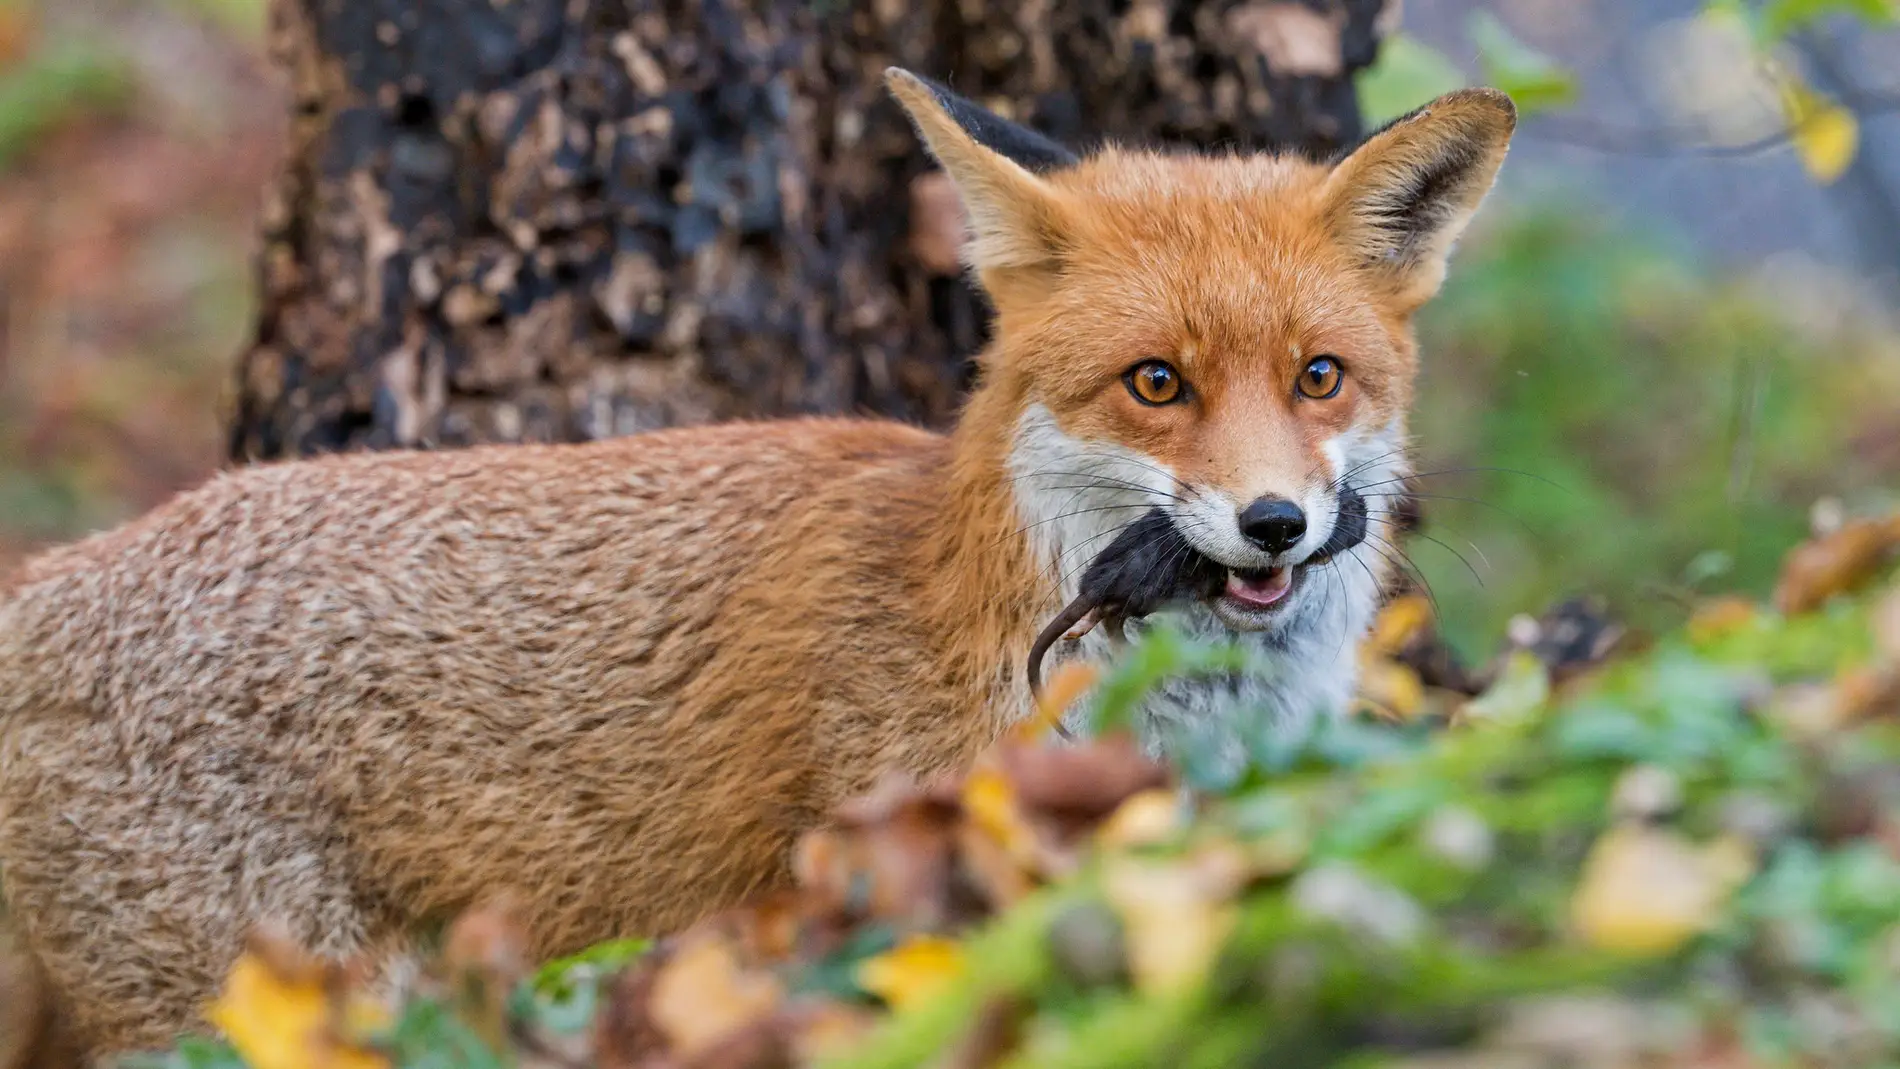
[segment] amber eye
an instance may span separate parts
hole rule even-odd
[[[1168,363],[1152,359],[1136,365],[1125,374],[1124,379],[1130,392],[1139,400],[1148,405],[1165,405],[1180,399],[1183,392],[1183,384],[1179,373]]]
[[[1336,358],[1329,356],[1319,356],[1310,361],[1297,378],[1297,389],[1302,396],[1316,400],[1328,399],[1337,395],[1343,384],[1344,374],[1343,367]]]

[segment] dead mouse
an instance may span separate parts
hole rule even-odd
[[[1144,617],[1173,604],[1193,600],[1212,600],[1225,588],[1230,570],[1191,547],[1163,508],[1157,507],[1123,530],[1090,564],[1080,580],[1078,595],[1041,631],[1030,651],[1026,674],[1033,695],[1041,696],[1041,662],[1058,639],[1076,640],[1101,624],[1116,641],[1123,641],[1125,621]],[[1350,487],[1342,492],[1338,517],[1331,538],[1303,564],[1317,567],[1366,540],[1370,515],[1364,498]]]
[[[1188,543],[1164,510],[1158,507],[1122,531],[1112,543],[1096,556],[1082,576],[1077,597],[1048,624],[1031,647],[1026,674],[1033,694],[1041,695],[1041,661],[1058,638],[1073,640],[1082,637],[1100,623],[1120,642],[1126,620],[1147,616],[1171,603],[1196,598],[1209,598],[1221,592],[1228,570],[1201,554]]]

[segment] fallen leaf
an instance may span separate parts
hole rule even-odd
[[[1848,592],[1872,577],[1900,545],[1900,517],[1882,521],[1858,520],[1847,522],[1839,530],[1796,547],[1786,558],[1772,599],[1778,611],[1789,616],[1814,610],[1836,595]]]
[[[1029,812],[1046,812],[1089,821],[1101,818],[1138,792],[1167,785],[1168,768],[1144,754],[1132,734],[1118,732],[1080,746],[1009,746],[996,753],[997,766],[1009,782],[1011,796]]]
[[[1549,674],[1543,662],[1529,650],[1514,650],[1507,658],[1503,670],[1485,691],[1459,708],[1456,719],[1460,723],[1513,721],[1529,715],[1542,706],[1550,694]]]
[[[1152,788],[1135,794],[1125,800],[1103,824],[1097,833],[1097,841],[1108,847],[1124,847],[1150,845],[1166,841],[1181,829],[1184,815],[1180,796],[1176,791],[1164,788]]]
[[[1755,603],[1745,598],[1732,596],[1712,600],[1697,607],[1686,624],[1687,635],[1691,642],[1698,644],[1713,642],[1747,627],[1759,619],[1760,613]]]
[[[1414,899],[1394,886],[1373,878],[1347,861],[1323,861],[1298,876],[1290,889],[1291,900],[1299,910],[1311,917],[1327,919],[1346,929],[1370,935],[1389,944],[1408,943],[1416,939],[1426,924],[1424,910]]]
[[[1180,988],[1204,975],[1218,953],[1238,914],[1233,897],[1247,875],[1246,857],[1232,848],[1214,848],[1186,857],[1160,861],[1123,855],[1111,858],[1104,871],[1104,894],[1121,922],[1128,953],[1130,973],[1138,990],[1151,994]]]
[[[227,976],[224,986],[205,1014],[252,1069],[387,1069],[388,1059],[366,1045],[368,1038],[390,1023],[388,1009],[345,981],[342,969],[301,955],[286,941],[264,933],[254,936]]]
[[[1601,836],[1588,855],[1572,905],[1572,919],[1583,940],[1601,949],[1637,956],[1669,954],[1712,925],[1732,890],[1746,879],[1753,867],[1752,851],[1739,838],[1725,837],[1701,848],[1675,832],[1636,824],[1619,824]]]
[[[1000,847],[1011,860],[1026,869],[1034,867],[1037,857],[1037,838],[1033,828],[1028,824],[1011,781],[999,768],[989,764],[980,764],[967,775],[962,792],[962,802],[972,827]]]
[[[931,935],[913,936],[889,951],[866,960],[858,965],[857,974],[859,985],[899,1011],[930,998],[963,973],[965,965],[962,947],[953,940]]]
[[[1896,586],[1881,598],[1873,611],[1871,622],[1877,650],[1887,660],[1900,664],[1900,584]]]
[[[1402,723],[1416,719],[1425,708],[1426,692],[1419,674],[1409,666],[1372,654],[1370,650],[1362,650],[1358,690],[1360,699],[1374,714],[1386,719]]]
[[[792,1014],[795,1027],[793,1046],[798,1062],[807,1065],[818,1064],[840,1056],[860,1045],[878,1019],[871,1012],[860,1007],[827,1001],[798,1007]]]
[[[1380,611],[1365,643],[1373,650],[1388,657],[1396,656],[1431,625],[1433,616],[1429,599],[1417,594],[1407,594],[1393,599]]]
[[[7,72],[16,65],[21,58],[27,55],[37,36],[37,13],[31,5],[19,4],[0,4],[0,73]]]
[[[509,1001],[518,983],[530,973],[530,955],[522,904],[512,896],[503,896],[463,913],[451,926],[445,938],[442,959],[452,983],[457,1002],[479,1035],[495,1049],[506,1049]]]
[[[774,976],[745,969],[731,946],[716,933],[702,930],[687,934],[673,954],[662,963],[653,978],[648,1013],[657,1028],[681,1057],[690,1057],[772,1013],[782,1001],[783,991]]]

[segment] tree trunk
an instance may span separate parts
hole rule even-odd
[[[880,80],[887,64],[908,66],[1075,145],[1103,135],[1125,141],[1339,150],[1362,134],[1350,75],[1370,63],[1398,0],[918,0],[660,0],[276,0],[273,46],[292,78],[296,107],[289,164],[266,205],[256,340],[242,356],[229,450],[236,462],[356,448],[595,438],[685,422],[784,414],[870,412],[940,427],[949,421],[986,333],[985,310],[954,264],[955,208]]]

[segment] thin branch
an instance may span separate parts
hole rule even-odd
[[[1621,127],[1575,116],[1546,116],[1525,124],[1524,134],[1608,154],[1659,157],[1693,154],[1721,158],[1754,156],[1788,143],[1819,116],[1812,116],[1750,141],[1728,144],[1712,142],[1706,128],[1688,126],[1643,128]],[[1861,119],[1900,111],[1900,88],[1860,91],[1839,98],[1835,101]]]

